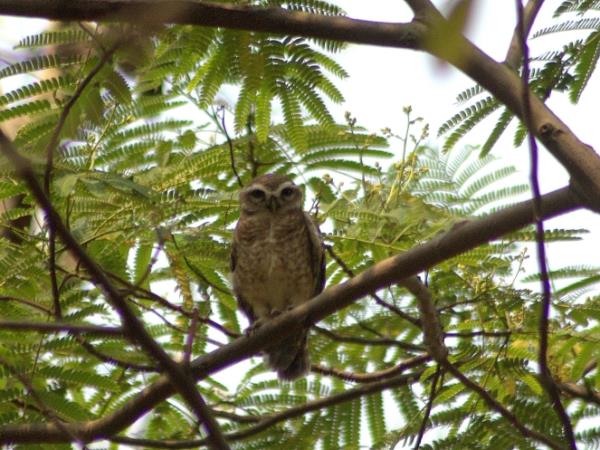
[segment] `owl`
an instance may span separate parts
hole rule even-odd
[[[289,177],[276,174],[260,175],[239,193],[240,217],[234,232],[231,259],[233,289],[239,306],[251,323],[250,329],[255,328],[274,317],[309,300],[323,290],[325,279],[325,259],[320,233],[309,215],[303,211],[303,195],[301,190]],[[293,380],[305,374],[309,368],[309,360],[307,348],[307,329],[303,329],[264,350],[264,357],[267,366],[276,371],[280,379]]]

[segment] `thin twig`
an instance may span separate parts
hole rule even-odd
[[[112,45],[102,56],[98,62],[81,82],[77,87],[73,94],[63,108],[60,115],[56,126],[46,147],[46,165],[44,177],[44,192],[48,197],[50,193],[50,183],[52,174],[53,166],[54,153],[58,144],[60,134],[66,122],[68,116],[71,110],[77,101],[81,96],[85,88],[90,84],[93,79],[103,68],[121,44],[123,42],[119,40]]]
[[[184,364],[189,365],[193,349],[193,344],[197,328],[199,313],[198,308],[194,308],[193,311],[191,321],[186,339],[184,350],[183,361]]]
[[[144,284],[144,283],[151,273],[154,266],[157,262],[161,252],[164,247],[164,241],[162,233],[157,229],[157,238],[158,244],[154,251],[154,252],[148,265],[145,270],[144,274],[140,278],[139,280],[136,280],[136,286],[140,286]]]
[[[377,381],[395,376],[407,370],[407,369],[416,367],[425,363],[431,360],[431,356],[427,354],[425,355],[417,356],[404,361],[397,365],[389,368],[373,372],[360,373],[343,371],[338,369],[325,367],[313,364],[311,367],[312,372],[335,377],[347,381],[359,383],[364,383]]]
[[[89,353],[101,361],[108,364],[130,370],[134,370],[138,372],[151,373],[159,371],[157,367],[149,365],[135,363],[122,360],[106,354],[100,351],[91,344],[85,340],[82,336],[75,334],[75,338],[82,347]]]
[[[17,297],[7,296],[0,296],[0,301],[5,302],[14,302],[19,303],[25,305],[42,312],[46,314],[51,315],[52,314],[52,310],[27,299],[22,299]]]
[[[523,56],[521,42],[521,33],[522,27],[518,23],[514,31],[505,59],[505,63],[510,67],[518,71],[519,64]],[[523,20],[525,31],[525,35],[528,35],[545,0],[529,0],[523,11]]]
[[[227,130],[225,119],[225,107],[220,107],[221,114],[220,121],[223,133],[224,134],[228,144],[230,157],[230,162],[232,171],[237,181],[240,188],[243,188],[243,183],[240,177],[236,167],[235,156],[233,143],[231,139]]]
[[[428,402],[425,409],[422,422],[419,431],[415,445],[414,449],[419,450],[420,446],[426,430],[434,400],[437,393],[437,384],[441,374],[441,369],[439,364],[435,373],[432,380],[431,385],[431,389],[429,397]]]
[[[171,310],[190,318],[192,317],[192,312],[179,305],[175,305],[159,295],[151,291],[140,286],[135,285],[115,274],[108,273],[108,276],[112,279],[123,285],[127,291],[138,297],[154,301]],[[240,334],[223,326],[209,318],[199,317],[198,320],[218,330],[225,335],[232,338],[236,338],[240,336]]]
[[[414,344],[404,342],[389,338],[370,339],[357,336],[343,336],[325,328],[317,326],[312,326],[317,332],[326,336],[333,340],[341,342],[353,343],[362,345],[387,346],[393,346],[405,349],[411,351],[425,351],[425,346]]]
[[[382,299],[375,293],[370,293],[370,295],[376,302],[378,304],[394,313],[400,317],[418,327],[420,327],[420,321],[416,319],[404,312],[394,305],[392,305]],[[348,267],[346,263],[336,253],[331,245],[326,245],[325,247],[327,251],[333,260],[335,260],[339,267],[352,279],[355,275],[354,271]]]
[[[506,337],[510,336],[514,332],[509,330],[505,331],[490,331],[478,330],[480,331],[462,332],[446,332],[443,334],[447,337],[474,337],[478,336],[493,337]]]
[[[569,395],[588,402],[594,403],[600,406],[600,393],[594,390],[589,387],[584,385],[584,386],[573,383],[559,383],[558,386],[560,390]]]
[[[531,132],[533,125],[531,114],[529,79],[529,49],[527,43],[527,32],[522,1],[516,0],[520,45],[523,58],[522,78],[523,114],[523,120],[528,132],[528,140],[530,155],[530,180],[533,198],[533,210],[535,219],[537,256],[542,290],[542,303],[540,308],[538,361],[541,381],[563,426],[564,435],[572,450],[576,450],[577,446],[571,422],[569,417],[560,399],[560,394],[549,368],[547,360],[549,319],[551,306],[551,289],[546,259],[544,236],[544,227],[541,210],[541,193],[538,176],[538,149],[534,134]]]

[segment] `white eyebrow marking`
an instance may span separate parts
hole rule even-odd
[[[288,181],[279,186],[279,187],[276,192],[279,194],[283,189],[288,188],[297,188],[297,186],[292,182],[290,182]]]

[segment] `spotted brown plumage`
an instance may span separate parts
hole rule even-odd
[[[286,175],[268,174],[256,178],[240,192],[240,218],[235,228],[232,249],[231,265],[234,291],[241,309],[255,327],[281,313],[307,301],[322,291],[324,284],[324,253],[319,233],[310,216],[304,212],[302,191]],[[276,372],[280,378],[290,380],[300,377],[309,370],[309,361],[307,347],[307,329],[302,329],[265,350],[265,363]]]

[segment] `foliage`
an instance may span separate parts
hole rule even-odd
[[[228,279],[230,230],[237,219],[237,190],[255,176],[269,171],[290,174],[306,187],[307,207],[318,221],[331,252],[327,265],[327,285],[333,286],[376,263],[425,242],[465,220],[480,217],[509,204],[528,189],[510,179],[516,170],[486,155],[513,117],[505,109],[484,146],[449,150],[468,130],[502,106],[475,86],[459,95],[460,102],[474,102],[447,122],[442,131],[451,133],[442,152],[426,142],[428,128],[406,108],[408,128],[401,139],[390,130],[371,135],[348,114],[344,123],[337,123],[326,104],[344,100],[331,77],[347,76],[332,56],[342,46],[331,42],[211,28],[171,26],[149,31],[114,25],[94,29],[66,26],[23,39],[16,48],[30,56],[0,69],[0,77],[37,74],[0,98],[0,121],[18,128],[14,144],[33,161],[41,179],[53,131],[60,130],[60,144],[55,151],[50,196],[71,232],[126,297],[153,337],[172,355],[183,356],[195,309],[201,318],[191,351],[194,356],[205,354],[238,336],[244,328]],[[536,376],[539,293],[516,282],[526,253],[522,244],[534,239],[528,228],[482,246],[431,268],[423,277],[437,305],[452,362],[534,430],[560,441],[561,427]],[[376,374],[424,353],[416,300],[399,284],[327,317],[311,334],[310,352],[317,369],[334,369],[337,375],[317,370],[296,383],[280,382],[255,357],[245,364],[243,374],[220,373],[197,384],[227,434],[246,430],[263,418],[356,388],[343,374]],[[443,372],[436,388],[431,388],[436,365],[429,361],[414,369],[413,384],[389,386],[274,423],[266,430],[233,442],[234,448],[302,448],[355,449],[367,442],[377,449],[413,445],[418,434],[430,395],[435,403],[426,427],[433,437],[421,448],[535,448],[536,443],[527,439],[449,374]],[[158,376],[154,361],[121,336],[60,332],[42,334],[0,327],[0,415],[2,426],[48,421],[48,414],[30,394],[31,387],[45,407],[62,422],[97,420],[119,410]],[[56,274],[62,318],[55,315],[47,224],[12,165],[2,160],[1,199],[18,199],[18,207],[4,210],[1,224],[11,232],[0,239],[0,315],[4,321],[120,325],[101,290],[59,241]],[[600,280],[596,267],[567,267],[550,274],[555,282],[569,281],[554,292],[557,312],[550,324],[550,363],[556,380],[600,388],[600,371],[597,367],[599,297],[592,290]],[[578,101],[596,62],[595,30],[588,39],[566,45],[561,52],[544,55],[531,83],[540,94],[562,89]],[[194,417],[177,395],[119,434],[158,440],[194,440],[201,436]],[[598,407],[565,398],[574,425],[598,418]],[[326,14],[341,14],[336,7],[317,0],[275,2],[290,8]],[[549,230],[548,240],[577,240],[583,230]],[[583,444],[598,445],[598,430],[576,427]],[[561,6],[560,15],[580,13],[583,1]],[[543,31],[549,33],[590,26],[581,22]],[[100,66],[103,54],[115,44],[117,49],[109,62]],[[75,101],[65,121],[60,116],[75,94]],[[90,84],[83,82],[95,67],[100,69]],[[16,219],[29,218],[27,227],[16,226]],[[388,379],[373,375],[372,382]]]

